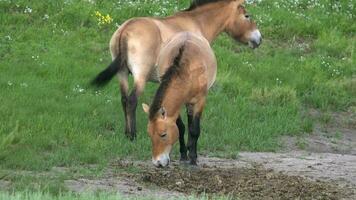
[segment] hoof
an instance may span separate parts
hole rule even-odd
[[[188,160],[182,160],[182,158],[179,162],[184,165],[189,165],[190,163],[190,161]]]
[[[136,134],[135,133],[125,132],[126,137],[129,138],[130,141],[134,141],[136,138]]]
[[[135,141],[136,137],[136,135],[133,135],[129,136],[130,141]]]
[[[195,166],[197,166],[197,160],[195,159],[191,159],[193,160],[190,160],[189,164]]]
[[[190,160],[188,158],[187,155],[183,155],[185,154],[181,155],[180,160],[182,162],[186,162]]]

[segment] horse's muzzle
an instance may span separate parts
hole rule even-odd
[[[248,42],[250,47],[254,49],[260,46],[262,42],[262,37],[260,31],[257,29],[253,31],[250,35],[250,41]]]
[[[169,165],[170,161],[170,160],[169,156],[163,155],[161,157],[160,155],[158,159],[152,159],[152,162],[154,166],[158,168],[167,167]]]

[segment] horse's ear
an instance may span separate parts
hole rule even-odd
[[[148,105],[144,103],[143,102],[142,107],[144,111],[144,112],[148,114],[149,113],[149,109],[150,109]]]
[[[159,111],[159,115],[163,118],[161,119],[166,119],[167,117],[167,113],[165,108],[163,107],[161,107]]]

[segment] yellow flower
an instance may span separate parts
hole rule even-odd
[[[113,18],[108,14],[106,16],[101,14],[99,11],[95,11],[95,14],[97,18],[98,24],[99,25],[109,24],[113,22]]]
[[[95,14],[97,16],[101,16],[101,13],[98,11],[96,11]]]

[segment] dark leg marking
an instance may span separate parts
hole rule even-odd
[[[124,113],[125,119],[125,133],[127,136],[129,132],[128,115],[127,111],[128,105],[128,98],[127,91],[123,85],[120,85],[121,97],[121,102]]]
[[[190,162],[192,165],[196,165],[197,163],[197,145],[198,139],[200,135],[200,114],[197,114],[197,115],[193,117],[193,121],[192,124],[193,130],[191,133],[190,147],[189,154]]]
[[[128,102],[126,106],[127,117],[128,119],[128,133],[127,133],[130,140],[134,140],[136,137],[136,111],[138,100],[137,94],[136,93],[136,89],[134,89],[131,93],[128,99]]]
[[[193,106],[191,105],[187,105],[188,126],[189,133],[188,138],[188,147],[189,153],[188,155],[190,160],[190,164],[195,165],[197,164],[197,142],[200,135],[200,114],[197,114],[193,115]]]
[[[179,135],[180,151],[181,156],[180,160],[183,161],[184,161],[188,160],[187,153],[187,149],[185,143],[184,137],[185,131],[185,127],[183,122],[180,116],[179,116],[176,122],[177,125],[179,130]]]
[[[127,108],[128,98],[127,96],[122,94],[121,99],[121,101],[125,117],[125,134],[127,135],[129,131],[128,125],[129,127],[128,123]]]

